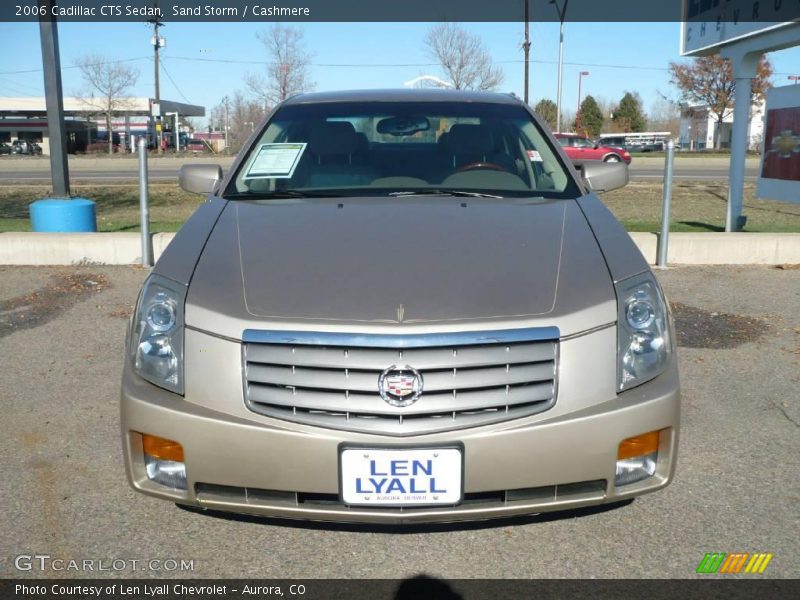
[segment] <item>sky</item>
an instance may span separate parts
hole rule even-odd
[[[569,23],[565,25],[563,102],[565,109],[574,112],[578,103],[578,72],[589,71],[582,81],[582,93],[616,103],[626,91],[639,92],[648,111],[662,95],[677,99],[677,91],[669,82],[668,63],[683,60],[679,54],[680,25],[676,23]],[[423,41],[431,23],[311,23],[299,25],[312,58],[311,75],[317,91],[345,89],[398,87],[420,75],[444,75],[427,54]],[[160,30],[168,43],[162,51],[161,98],[205,106],[208,113],[225,96],[246,88],[244,78],[265,68],[257,63],[269,60],[255,34],[270,27],[268,23],[168,23]],[[85,88],[74,62],[89,53],[115,60],[132,59],[128,64],[139,70],[139,80],[129,94],[136,96],[154,96],[153,48],[150,44],[152,29],[144,23],[59,23],[63,89],[65,95],[78,95]],[[5,47],[18,49],[0,54],[0,96],[42,96],[43,90],[38,23],[5,23],[0,23],[0,37]],[[498,90],[523,96],[523,26],[519,23],[466,23],[461,26],[480,36],[493,59],[505,71],[505,80]],[[557,99],[558,23],[531,23],[530,103],[534,104],[541,98]],[[771,54],[775,86],[788,84],[787,75],[800,73],[800,47]]]

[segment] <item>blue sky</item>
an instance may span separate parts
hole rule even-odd
[[[565,56],[563,99],[566,109],[575,110],[579,70],[588,70],[591,74],[583,79],[582,91],[615,102],[628,90],[640,93],[648,110],[661,94],[676,97],[675,89],[669,84],[668,62],[679,59],[679,23],[568,23],[565,28]],[[302,25],[307,46],[313,56],[312,77],[318,90],[388,87],[398,87],[421,74],[441,74],[436,66],[423,66],[432,62],[425,52],[423,40],[430,23],[313,23]],[[265,23],[168,23],[161,31],[168,41],[162,56],[166,72],[161,75],[161,97],[212,107],[219,103],[222,97],[244,87],[244,76],[263,67],[245,62],[269,60],[255,34],[270,25]],[[132,95],[153,96],[151,29],[143,23],[60,23],[59,30],[65,96],[80,92],[82,85],[79,70],[70,67],[81,56],[94,52],[112,59],[138,59],[131,62],[141,73]],[[43,94],[38,23],[0,23],[0,36],[6,49],[17,48],[16,52],[4,52],[0,61],[0,96],[34,96]],[[481,36],[495,61],[503,67],[507,79],[498,91],[511,91],[523,96],[522,25],[518,23],[462,24],[468,30]],[[531,28],[531,103],[545,97],[555,100],[557,83],[558,23],[532,23]],[[800,47],[770,55],[776,72],[775,85],[785,85],[789,74],[800,74]]]

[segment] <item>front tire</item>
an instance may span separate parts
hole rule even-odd
[[[603,161],[607,163],[617,163],[621,162],[621,158],[616,155],[613,154],[606,156]]]

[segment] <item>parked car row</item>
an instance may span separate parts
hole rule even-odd
[[[41,146],[36,143],[18,139],[9,144],[4,142],[0,144],[0,155],[42,155],[43,152]]]

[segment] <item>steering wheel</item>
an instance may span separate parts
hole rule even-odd
[[[478,169],[485,169],[504,172],[511,173],[511,171],[505,167],[496,163],[486,162],[481,162],[480,161],[466,164],[456,169],[456,173]]]

